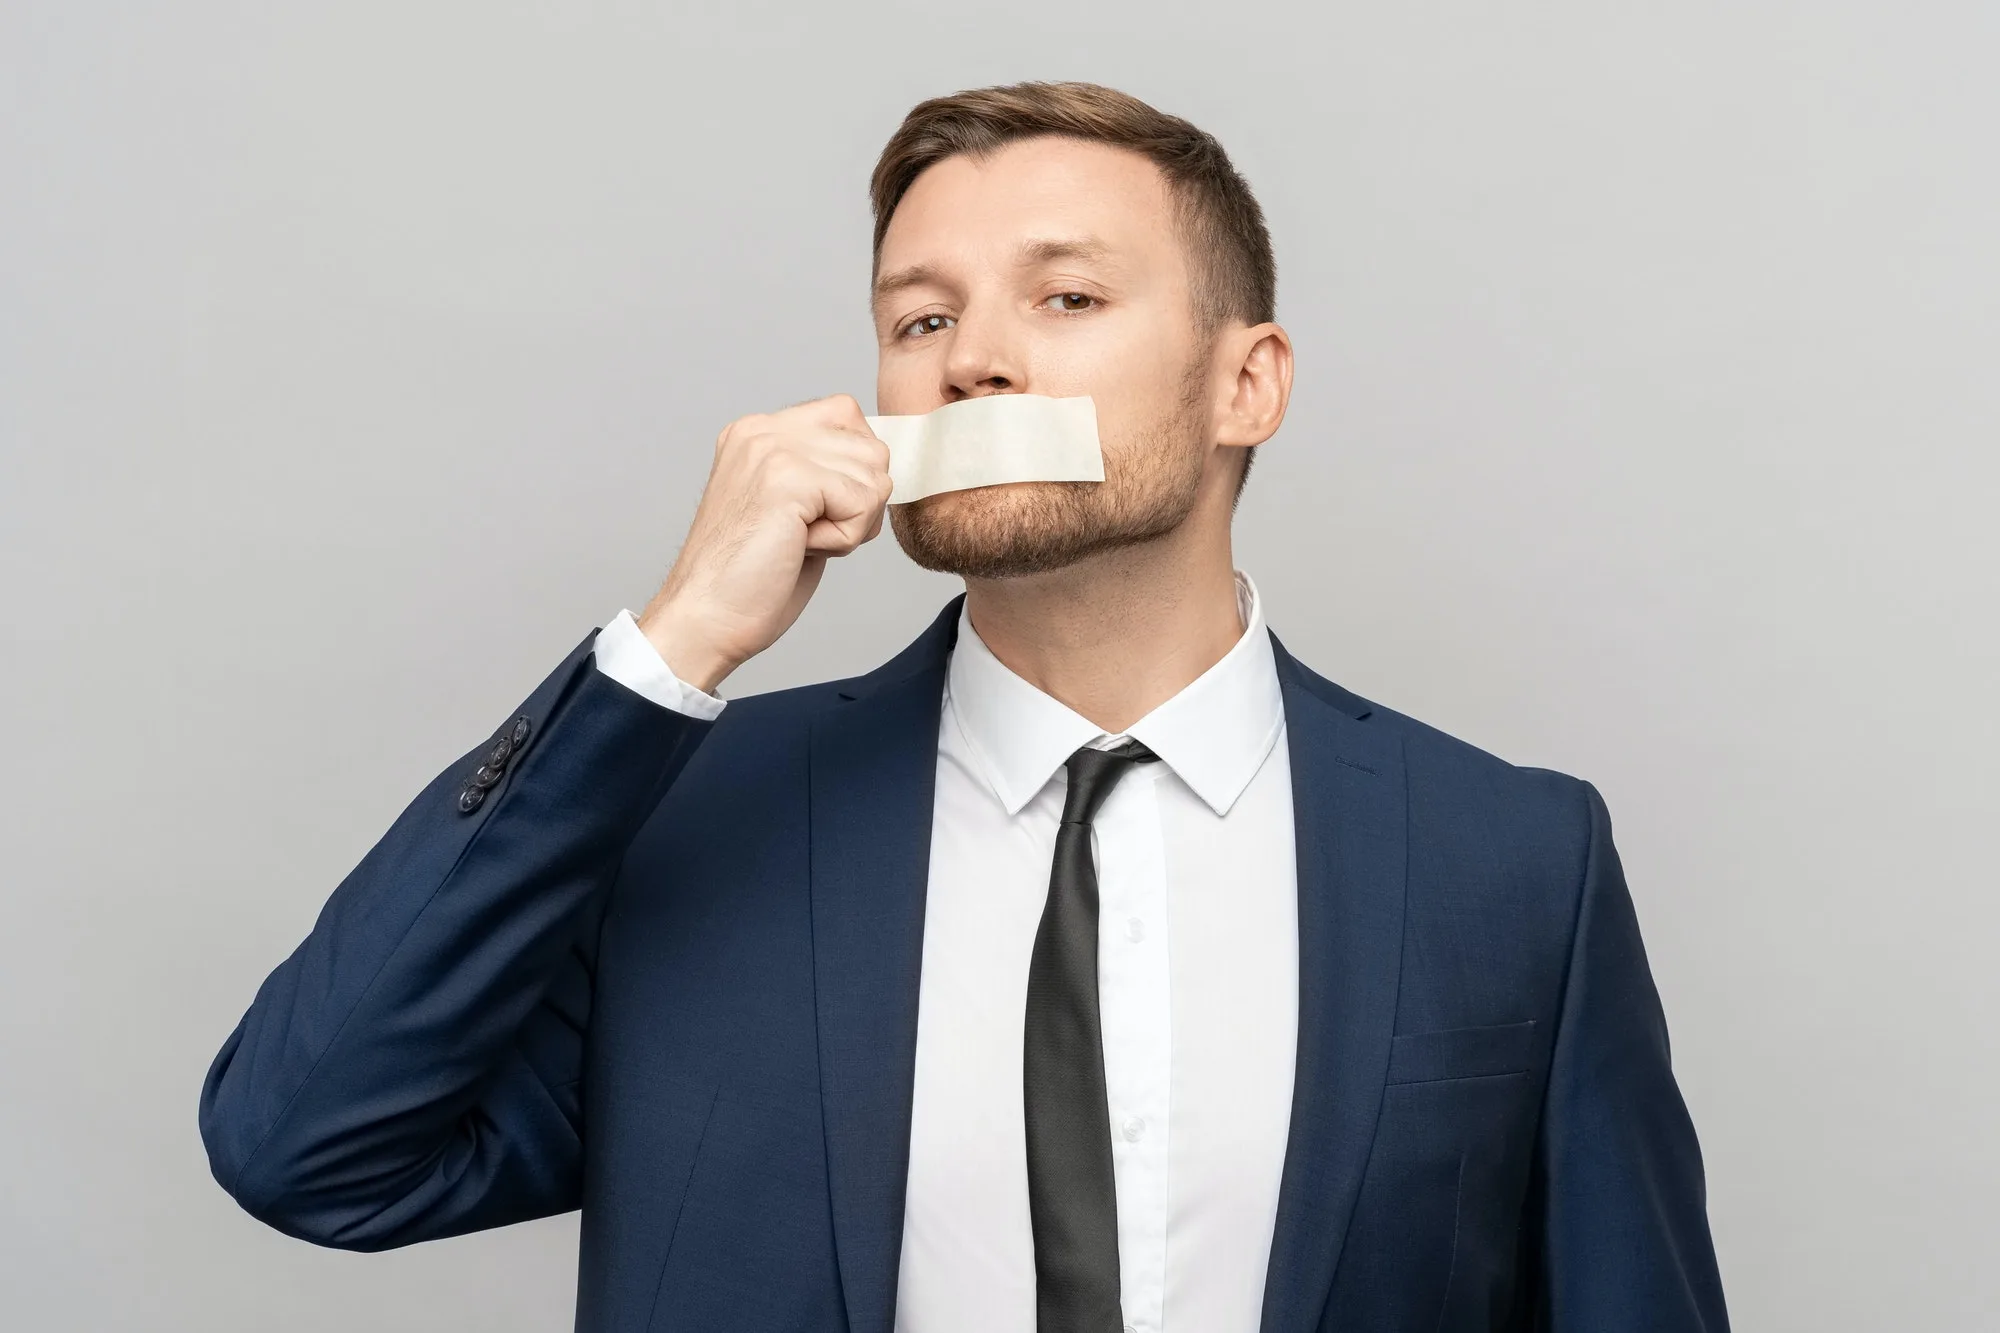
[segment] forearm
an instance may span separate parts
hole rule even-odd
[[[491,750],[484,744],[431,782],[334,893],[304,943],[270,975],[211,1069],[202,1093],[202,1129],[217,1179],[256,1216],[328,1243],[374,1243],[370,1219],[400,1211],[418,1219],[410,1238],[456,1230],[481,1207],[466,1192],[518,1194],[505,1208],[551,1211],[576,1133],[555,1093],[575,1072],[549,1068],[546,1043],[524,1052],[519,1035],[561,974],[628,844],[709,727],[707,722],[658,707],[594,669],[587,640],[511,716],[528,719],[526,742],[484,788],[470,781]],[[480,1135],[530,1137],[530,1143],[479,1142]]]

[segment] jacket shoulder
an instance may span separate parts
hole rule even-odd
[[[1292,659],[1285,664],[1298,675],[1296,681],[1367,727],[1385,729],[1401,741],[1412,814],[1448,836],[1451,829],[1488,846],[1501,845],[1540,864],[1579,862],[1591,836],[1591,803],[1601,801],[1591,783],[1571,774],[1542,766],[1518,764],[1428,722],[1349,691]]]
[[[1551,1006],[1570,952],[1593,851],[1593,808],[1602,809],[1594,787],[1572,775],[1544,767],[1517,764],[1427,722],[1344,691],[1339,706],[1362,728],[1378,728],[1399,740],[1406,799],[1407,892],[1406,923],[1410,956],[1452,977],[1477,979],[1475,989],[1492,1003],[1425,1013],[1419,1004],[1406,1019],[1420,1028],[1480,1024],[1474,1012],[1501,1012],[1520,994],[1539,994]]]
[[[1524,798],[1551,800],[1560,805],[1574,805],[1582,801],[1588,782],[1574,775],[1544,766],[1519,764],[1420,719],[1385,706],[1373,703],[1374,719],[1383,723],[1402,736],[1409,761],[1466,782],[1518,792]]]

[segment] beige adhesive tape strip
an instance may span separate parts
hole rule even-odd
[[[1055,398],[1028,394],[996,394],[961,400],[920,415],[867,417],[868,427],[890,447],[891,503],[904,503],[947,491],[1025,481],[1102,481],[1104,475],[1093,401],[1088,397]]]

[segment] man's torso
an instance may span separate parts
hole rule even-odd
[[[629,851],[600,924],[585,1081],[583,1327],[700,1326],[705,1311],[731,1328],[886,1326],[896,1305],[908,1186],[939,1146],[913,1137],[920,976],[924,968],[941,674],[883,672],[858,691],[830,685],[738,702],[723,716]],[[1264,1304],[1274,1327],[1315,1328],[1321,1309],[1391,1328],[1459,1313],[1503,1318],[1523,1256],[1517,1242],[1551,1033],[1574,921],[1588,821],[1580,784],[1561,775],[1513,767],[1289,666],[1285,694],[1299,877],[1298,1077]]]

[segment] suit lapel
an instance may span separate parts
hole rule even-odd
[[[1286,716],[1293,789],[1299,904],[1300,999],[1295,1088],[1263,1309],[1262,1333],[1310,1333],[1319,1326],[1374,1137],[1387,1072],[1398,994],[1404,913],[1407,808],[1402,746],[1392,731],[1366,723],[1370,705],[1300,666],[1274,638]]]
[[[954,599],[913,645],[848,691],[813,723],[810,750],[811,884],[815,984],[823,1109],[836,1251],[852,1333],[889,1333],[893,1324],[907,1176],[924,915],[942,691],[961,599]],[[1365,725],[1370,705],[1300,666],[1273,637],[1286,714],[1293,785],[1299,908],[1300,1009],[1294,1097],[1263,1308],[1263,1333],[1311,1333],[1321,1318],[1372,1143],[1386,1076],[1400,973],[1406,861],[1406,793],[1401,743],[1390,731]]]
[[[889,1333],[893,1320],[906,1186],[925,902],[944,669],[955,634],[960,599],[953,600],[919,639],[891,662],[861,680],[813,723],[810,750],[811,891],[815,988],[824,1126],[837,1257],[851,1333]]]

